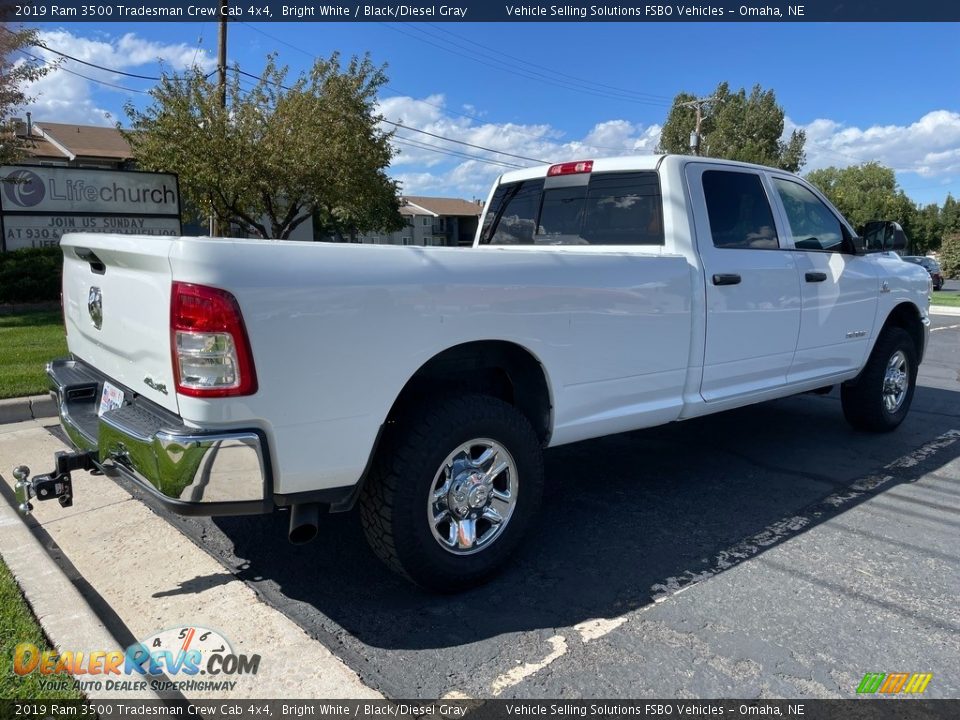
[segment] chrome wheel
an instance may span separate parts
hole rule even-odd
[[[896,413],[902,405],[906,397],[909,386],[909,376],[910,370],[906,354],[901,350],[897,350],[888,361],[885,372],[882,391],[884,407],[888,413]]]
[[[492,439],[478,438],[462,444],[447,456],[434,478],[428,500],[427,515],[433,537],[448,552],[459,555],[467,555],[481,551],[501,535],[511,519],[517,501],[518,481],[515,461],[503,445]]]

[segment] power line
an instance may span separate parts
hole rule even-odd
[[[201,26],[200,33],[198,38],[197,45],[192,62],[192,66],[196,66],[197,59],[203,40],[203,35],[204,29],[207,23],[203,23]]]
[[[394,135],[390,137],[390,142],[409,146],[443,155],[468,159],[499,167],[518,169],[524,168],[525,166],[462,152],[449,148],[443,148],[420,142],[411,138]],[[254,84],[250,78],[252,74],[243,72],[244,76],[239,78],[239,82],[254,86]],[[249,90],[241,87],[240,91],[248,96],[253,93]]]
[[[155,81],[160,81],[160,77],[142,75],[105,67],[91,62],[80,59],[61,51],[52,48],[41,42],[36,42],[34,46],[46,50],[69,60],[110,73],[134,78]],[[41,58],[31,55],[22,49],[18,51],[32,58],[45,64],[52,64]],[[0,26],[0,28],[9,34],[16,35],[6,27]],[[88,79],[92,79],[78,73],[72,73]]]
[[[435,108],[446,114],[455,115],[479,122],[491,122],[478,115],[464,112],[422,99],[418,99],[398,88],[385,82],[383,87],[400,95],[409,97],[416,102]],[[239,22],[250,29],[287,47],[298,52],[312,60],[316,60],[320,57],[280,38],[244,21]],[[542,134],[521,130],[513,130],[518,134],[537,139],[542,139]],[[593,146],[599,149],[622,150],[622,148],[618,148],[599,146]]]
[[[654,100],[666,101],[664,105],[669,105],[673,101],[670,97],[656,94],[641,92],[581,78],[554,69],[504,52],[477,42],[466,37],[452,32],[434,23],[425,23],[430,27],[454,37],[459,41],[468,43],[484,50],[545,71],[580,84],[602,88],[616,92]],[[424,32],[422,28],[416,28]]]
[[[380,118],[380,122],[402,129],[431,137],[446,142],[452,143],[503,156],[541,164],[547,161],[498,150],[469,142],[448,137],[385,118]],[[92,82],[131,93],[148,94],[148,91],[131,88],[112,83],[59,66],[23,50],[18,50],[24,55],[34,60],[59,69]],[[160,81],[162,78],[129,73],[82,60],[44,45],[39,45],[44,49],[70,60],[104,71],[141,79]],[[508,167],[523,167],[493,159],[486,159],[464,153],[458,153],[470,159],[479,160]],[[260,82],[260,77],[242,70],[238,67],[236,71],[241,75]],[[431,149],[442,153],[443,149],[424,145],[422,149]],[[289,92],[290,88],[278,83],[279,87]],[[451,150],[444,155],[456,152]]]
[[[493,64],[500,61],[494,61],[468,54],[459,47],[451,43],[456,49],[450,48],[433,41],[435,39],[450,42],[426,33],[413,25],[409,26],[433,39],[427,39],[390,24],[381,23],[384,27],[454,55],[460,56],[499,71],[508,73],[554,86],[595,96],[635,103],[667,107],[670,103],[627,96],[599,89],[594,89],[587,87],[575,87],[566,82],[548,76],[538,71],[514,67],[505,63]]]
[[[399,128],[428,136],[445,141],[504,156],[536,163],[545,165],[548,161],[506,152],[461,140],[450,138],[439,134],[424,130],[385,118],[381,118],[380,122]],[[237,70],[240,74],[255,80],[259,81],[261,78],[238,68]],[[291,89],[277,82],[278,87],[285,90]]]
[[[412,131],[442,140],[505,156],[528,161],[540,164],[548,164],[547,160],[533,158],[497,150],[468,142],[445,137],[441,135],[420,129],[397,122],[384,119],[382,121],[399,128]]]
[[[145,94],[149,94],[148,91],[131,88],[115,84],[77,72],[50,62],[21,49],[18,49],[18,52],[36,61],[54,68],[102,85],[132,93]]]
[[[87,61],[77,58],[61,51],[56,50],[38,42],[36,46],[72,61],[107,72],[132,78],[154,81],[160,81],[161,77],[142,75],[109,68]]]
[[[318,56],[304,49],[290,43],[255,26],[244,21],[238,21],[250,29],[285,46],[302,54],[312,60],[318,60]],[[423,100],[416,100],[427,105],[441,110],[448,113],[455,114],[475,120],[482,120],[478,116],[454,110],[448,109],[443,106]],[[385,83],[383,87],[400,95],[410,95],[401,90]]]
[[[450,149],[440,148],[423,143],[410,138],[395,135],[391,138],[391,142],[395,142],[413,147],[438,153],[482,162],[509,168],[521,169],[525,166],[505,162],[486,158]]]

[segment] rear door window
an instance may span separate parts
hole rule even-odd
[[[758,174],[747,172],[709,170],[702,173],[702,183],[713,243],[716,248],[750,249],[774,249],[780,247],[770,204]]]

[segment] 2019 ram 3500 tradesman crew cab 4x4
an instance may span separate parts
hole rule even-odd
[[[319,510],[345,510],[357,504],[371,546],[388,565],[423,586],[450,591],[480,582],[497,569],[520,542],[537,512],[543,486],[543,448],[675,421],[839,384],[845,417],[857,428],[880,432],[894,429],[908,412],[928,334],[929,276],[923,268],[903,262],[887,248],[868,248],[833,206],[808,182],[777,169],[679,155],[603,159],[518,170],[501,176],[489,196],[474,248],[406,247],[227,239],[78,234],[64,236],[64,306],[70,356],[48,367],[63,426],[80,453],[62,458],[50,479],[69,479],[70,468],[93,467],[131,477],[177,513],[232,514],[291,509],[290,539],[301,542],[315,535]]]

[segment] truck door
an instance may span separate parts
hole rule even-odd
[[[698,252],[704,268],[706,295],[706,334],[701,396],[708,402],[752,394],[784,385],[793,360],[799,334],[801,305],[796,261],[791,252],[784,250],[770,201],[766,179],[760,172],[744,168],[714,164],[693,163],[687,166],[686,173],[694,217],[694,226]]]
[[[876,265],[866,257],[854,255],[850,238],[852,233],[829,206],[809,188],[795,178],[773,175],[771,179],[775,195],[775,207],[782,213],[785,241],[797,265],[802,299],[800,331],[795,357],[788,375],[788,382],[798,382],[837,374],[860,368],[868,350],[880,291]]]

